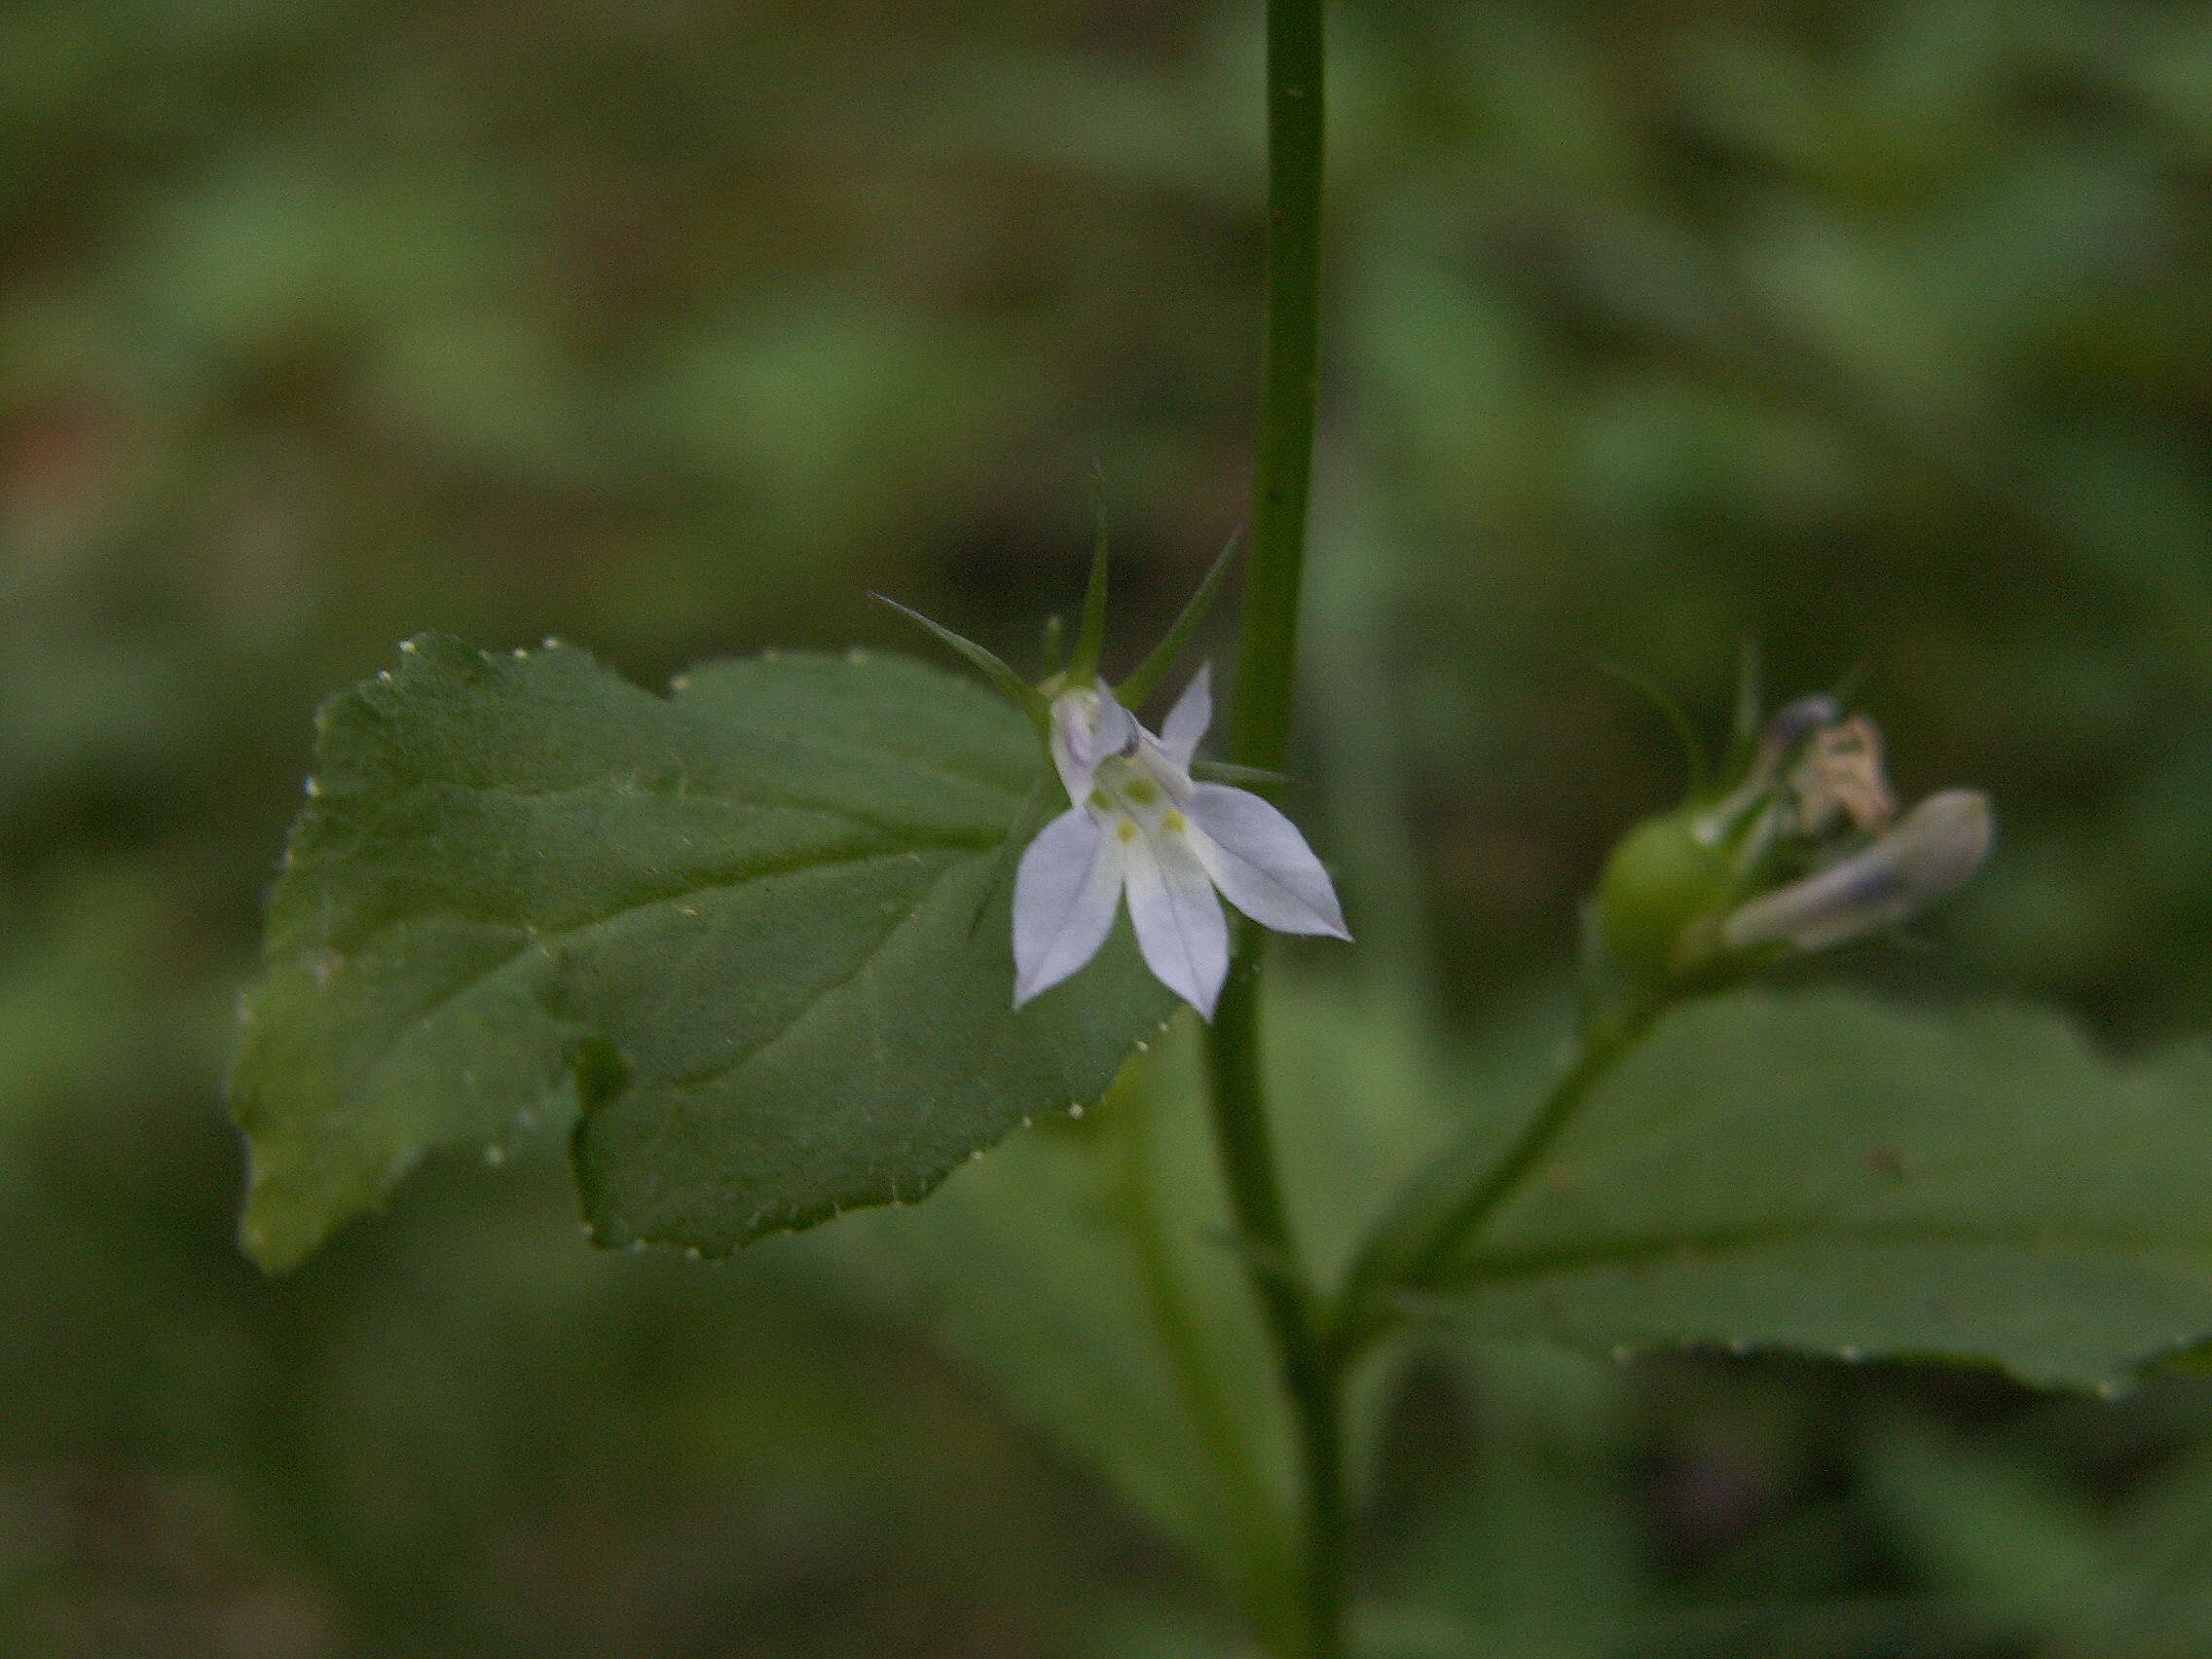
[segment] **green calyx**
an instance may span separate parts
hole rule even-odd
[[[1841,719],[1840,704],[1825,692],[1798,699],[1761,719],[1752,674],[1748,668],[1732,741],[1718,781],[1711,784],[1688,720],[1664,693],[1624,671],[1614,671],[1651,698],[1681,736],[1690,758],[1691,788],[1683,803],[1632,829],[1609,854],[1590,907],[1600,948],[1594,968],[1602,974],[1600,1004],[1624,994],[1635,1003],[1652,1004],[1694,988],[1714,988],[1770,953],[1729,951],[1721,929],[1728,914],[1755,891],[1771,871],[1780,800],[1787,794],[1789,769],[1817,733]]]
[[[1742,883],[1734,836],[1714,838],[1703,832],[1711,824],[1711,804],[1695,800],[1639,825],[1618,842],[1604,865],[1594,899],[1594,914],[1612,971],[1637,990],[1647,994],[1663,989],[1684,976],[1699,959],[1698,940],[1739,899]]]

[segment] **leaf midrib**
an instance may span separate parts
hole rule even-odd
[[[914,848],[875,849],[844,855],[812,858],[751,870],[734,878],[690,884],[679,891],[630,903],[615,909],[555,931],[535,931],[510,921],[490,921],[454,910],[420,911],[382,930],[396,931],[434,917],[453,917],[480,926],[522,927],[526,936],[516,948],[495,963],[469,975],[396,1028],[364,1082],[361,1092],[373,1091],[405,1044],[445,1009],[494,982],[538,948],[550,956],[554,947],[649,909],[710,893],[728,891],[786,876],[886,860],[923,857],[923,850]],[[949,864],[922,886],[924,897],[940,881]],[[937,852],[985,850],[977,846],[929,848]],[[896,932],[919,905],[919,900],[890,930]],[[867,953],[871,957],[882,941]]]
[[[2205,1266],[2198,1252],[2178,1248],[2172,1240],[2085,1233],[2070,1229],[2009,1230],[1936,1227],[1926,1224],[1855,1224],[1848,1227],[1815,1221],[1797,1221],[1650,1238],[1620,1239],[1516,1254],[1481,1256],[1459,1263],[1459,1272],[1433,1280],[1423,1288],[1442,1291],[1479,1291],[1482,1286],[1607,1268],[1642,1269],[1697,1265],[1705,1257],[1725,1257],[1796,1244],[1820,1244],[1841,1248],[2003,1249],[2022,1253],[2165,1261],[2179,1267]],[[2212,1240],[2198,1240],[2198,1251],[2212,1247]]]
[[[513,783],[478,781],[393,790],[385,798],[395,805],[412,806],[463,796],[491,795],[523,802],[551,801],[577,795],[679,802],[733,812],[811,814],[883,835],[920,840],[924,845],[992,844],[1004,837],[1004,830],[988,830],[979,827],[969,836],[956,836],[943,830],[871,815],[845,804],[789,794],[760,798],[739,796],[723,789],[705,788],[695,791],[650,787],[641,780],[626,787],[602,780],[591,780],[535,790]],[[986,792],[1006,803],[1009,822],[1020,796],[994,789]],[[325,818],[337,817],[328,804],[346,804],[347,795],[326,796]],[[379,793],[374,791],[361,791],[364,797]]]

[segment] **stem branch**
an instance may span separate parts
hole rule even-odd
[[[1442,1156],[1399,1200],[1370,1235],[1348,1274],[1343,1298],[1346,1323],[1339,1344],[1354,1350],[1388,1327],[1393,1315],[1375,1301],[1398,1289],[1419,1289],[1519,1186],[1548,1153],[1592,1091],[1649,1026],[1659,1010],[1655,1004],[1638,1003],[1585,1032],[1572,1058],[1515,1140],[1499,1152],[1490,1124],[1481,1124]]]

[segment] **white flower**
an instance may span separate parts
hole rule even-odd
[[[1191,758],[1211,719],[1210,671],[1202,666],[1154,736],[1101,685],[1061,693],[1051,705],[1051,751],[1072,805],[1041,831],[1020,859],[1013,905],[1016,1008],[1071,976],[1090,960],[1108,936],[1124,892],[1141,954],[1160,980],[1210,1019],[1229,961],[1228,930],[1215,891],[1255,921],[1275,931],[1349,939],[1330,879],[1294,825],[1271,804],[1245,790],[1192,780]]]

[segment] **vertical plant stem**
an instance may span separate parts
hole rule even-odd
[[[1246,765],[1279,771],[1287,754],[1318,387],[1320,226],[1324,108],[1323,0],[1268,0],[1268,90],[1269,166],[1265,335],[1251,535],[1243,593],[1236,697],[1231,735],[1232,759]]]
[[[1269,168],[1265,336],[1250,553],[1245,580],[1231,754],[1241,764],[1278,771],[1287,756],[1318,383],[1320,221],[1324,107],[1323,0],[1267,0]],[[1341,1659],[1348,1532],[1341,1415],[1343,1371],[1291,1232],[1272,1147],[1262,1080],[1258,1016],[1259,931],[1243,925],[1207,1044],[1213,1124],[1235,1228],[1272,1336],[1297,1427],[1305,1509],[1301,1577],[1307,1659]]]

